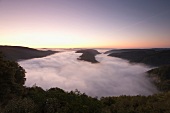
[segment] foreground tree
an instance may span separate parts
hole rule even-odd
[[[15,98],[11,100],[10,100],[6,106],[5,107],[3,111],[5,113],[36,113],[37,111],[37,106],[36,105],[31,99],[27,98],[22,98],[24,99],[19,98]]]
[[[11,61],[3,60],[1,55],[0,60],[0,102],[3,103],[14,97],[21,96],[24,92],[24,86],[23,86],[25,82],[26,78],[25,80],[25,71],[18,63]]]

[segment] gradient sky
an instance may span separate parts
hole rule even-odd
[[[139,48],[170,47],[170,0],[0,0],[0,45],[12,45],[33,47],[38,48],[42,47],[53,48],[79,48],[83,47],[96,48]]]

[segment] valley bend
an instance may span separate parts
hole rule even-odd
[[[163,1],[159,0],[47,0],[0,0],[0,78],[0,113],[170,113],[170,99],[170,11],[170,1],[166,0]]]

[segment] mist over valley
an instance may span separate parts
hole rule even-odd
[[[33,86],[35,84],[43,88],[44,89],[48,89],[54,87],[58,87],[63,89],[69,91],[77,89],[82,92],[94,97],[96,96],[100,97],[105,96],[110,96],[131,95],[150,95],[157,92],[157,90],[146,75],[146,70],[147,72],[151,68],[143,64],[131,64],[126,60],[114,57],[107,56],[107,54],[99,54],[95,56],[96,60],[100,63],[94,64],[89,62],[77,60],[77,58],[83,53],[77,53],[73,50],[63,50],[63,51],[46,57],[40,58],[36,58],[18,62],[26,71],[26,81],[25,85],[29,87]],[[99,49],[98,51],[102,53],[108,50]]]

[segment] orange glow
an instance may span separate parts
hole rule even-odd
[[[145,19],[142,22],[141,19],[137,20],[130,20],[126,19],[128,14],[124,17],[124,15],[119,16],[125,12],[118,12],[122,10],[109,10],[105,12],[101,7],[92,7],[91,4],[87,3],[79,7],[78,5],[66,3],[62,1],[48,2],[43,1],[42,3],[37,1],[31,2],[26,1],[15,2],[12,0],[10,3],[5,0],[0,3],[0,12],[1,16],[0,21],[0,45],[7,45],[26,46],[36,48],[149,48],[170,47],[170,40],[169,38],[170,34],[169,29],[165,26],[161,27],[162,23],[155,23],[155,25],[151,26],[148,25]],[[113,8],[112,4],[110,8]],[[58,4],[61,2],[62,5]],[[159,27],[154,27],[157,25]],[[88,11],[87,6],[89,9]]]

